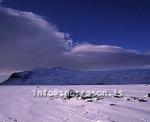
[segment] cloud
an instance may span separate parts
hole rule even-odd
[[[129,50],[116,46],[101,45],[97,45],[85,44],[80,44],[82,45],[78,45],[73,48],[72,53],[82,53],[93,52],[97,52],[112,53],[126,52],[131,53],[139,53],[135,50]]]
[[[9,68],[16,69],[23,69],[37,67],[43,67],[41,66],[48,67],[55,66],[59,64],[60,64],[63,59],[64,53],[68,51],[70,47],[71,41],[70,39],[66,39],[66,34],[67,36],[69,35],[58,31],[57,27],[52,24],[48,22],[42,17],[32,13],[33,12],[22,12],[8,8],[1,7],[0,10],[0,53],[1,57],[0,64],[1,69],[11,69]]]
[[[83,69],[120,69],[139,68],[148,68],[150,65],[150,55],[141,53],[135,50],[130,50],[115,46],[101,45],[97,45],[86,44],[82,45],[78,45],[74,47],[69,55],[69,57],[72,57],[72,61],[74,61],[74,64],[79,64],[74,66],[77,67]],[[79,63],[76,63],[77,62]]]
[[[2,0],[0,0],[0,3],[2,3]]]
[[[73,45],[73,41],[70,38],[69,34],[61,32],[58,30],[57,26],[48,21],[44,18],[31,12],[19,11],[10,8],[0,7],[0,66],[0,71],[19,70],[26,70],[34,68],[44,67],[48,68],[58,66],[68,67],[78,69],[97,69],[130,68],[142,68],[150,66],[150,54],[143,54],[135,50],[130,50],[115,46],[109,45],[101,45],[83,44]]]

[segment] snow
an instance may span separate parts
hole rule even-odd
[[[1,83],[7,79],[8,79],[11,74],[9,73],[0,73],[0,83]]]
[[[81,122],[79,121],[86,122],[150,122],[150,98],[145,97],[150,91],[150,86],[142,84],[140,85],[84,85],[74,85],[66,86],[68,85],[54,86],[0,86],[0,122]],[[39,90],[45,89],[52,90],[56,89],[64,91],[72,89],[77,90],[107,90],[112,93],[116,89],[123,90],[125,96],[122,98],[117,98],[113,97],[109,98],[104,98],[104,99],[92,102],[87,102],[83,100],[78,100],[74,98],[69,100],[65,100],[60,98],[51,99],[47,97],[34,97],[33,92],[34,89]],[[131,96],[133,97],[142,98],[149,101],[145,102],[140,102],[136,100],[127,100],[127,98]]]

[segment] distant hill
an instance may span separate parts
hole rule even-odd
[[[47,69],[37,69],[29,71],[20,72],[14,73],[5,81],[2,83],[0,84],[5,85],[101,85],[120,84],[149,84],[150,82],[150,69],[140,69],[126,70],[122,70],[102,71],[80,71],[68,69],[60,67],[55,67],[57,68]]]

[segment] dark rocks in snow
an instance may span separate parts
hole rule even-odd
[[[120,98],[125,97],[123,95],[117,92],[114,96],[116,98]]]
[[[87,99],[87,102],[93,102],[93,100],[91,99]]]
[[[115,98],[122,98],[124,96],[114,95]]]
[[[150,93],[148,93],[147,97],[149,97],[150,99]]]
[[[92,102],[104,99],[104,97],[96,95],[97,94],[90,94],[78,93],[77,91],[77,93],[73,90],[69,90],[67,94],[63,99],[64,100],[69,100],[73,98],[76,98],[78,100],[82,100],[86,102]]]
[[[125,100],[129,101],[133,100],[129,97],[125,98]]]
[[[135,97],[131,96],[132,97],[127,97],[126,100],[129,101],[137,101],[142,102],[146,102],[148,101],[142,98]]]
[[[138,98],[136,97],[131,96],[130,98],[133,100],[138,100]]]
[[[84,100],[88,99],[92,99],[92,95],[90,96],[82,96],[81,99]]]
[[[110,106],[116,106],[116,104],[112,103],[111,102]]]
[[[147,102],[147,100],[140,98],[138,98],[138,101],[141,102]]]

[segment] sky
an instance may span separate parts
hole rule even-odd
[[[150,0],[77,0],[7,0],[0,0],[0,59],[0,72],[6,72],[18,70],[27,70],[35,68],[49,68],[57,66],[65,67],[82,70],[100,70],[121,69],[150,68],[150,4]]]

